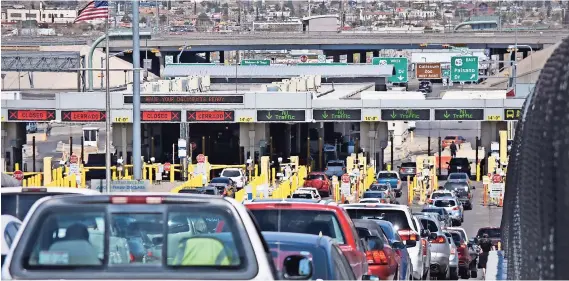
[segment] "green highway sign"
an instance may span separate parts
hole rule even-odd
[[[342,63],[338,62],[330,63],[323,62],[319,62],[317,63],[299,63],[296,65],[303,66],[345,66],[349,64],[347,63]]]
[[[381,109],[381,119],[384,120],[391,120],[389,121],[398,120],[408,121],[421,120],[430,120],[430,109]]]
[[[351,109],[349,110],[313,110],[313,119],[319,121],[340,121],[344,120],[349,121],[361,121],[361,109]]]
[[[257,121],[283,122],[305,122],[305,110],[257,110]]]
[[[478,81],[479,77],[479,58],[476,56],[457,56],[451,58],[451,75],[450,80],[454,82],[463,82]]]
[[[466,120],[464,121],[473,120],[484,120],[484,109],[435,109],[435,120],[461,120],[459,121]]]
[[[403,57],[391,57],[389,58],[375,57],[371,60],[373,65],[393,65],[394,69],[395,75],[388,78],[388,81],[392,83],[404,83],[408,82],[408,59]]]
[[[271,61],[269,60],[259,60],[249,59],[245,59],[241,61],[241,65],[270,65],[271,63]]]

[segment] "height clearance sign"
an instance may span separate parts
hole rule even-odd
[[[392,83],[408,83],[408,59],[403,57],[390,57],[388,58],[376,57],[372,59],[372,65],[393,65],[394,69],[394,75],[388,78],[388,81]]]

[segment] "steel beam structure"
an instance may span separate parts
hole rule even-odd
[[[77,68],[81,68],[81,57],[79,52],[1,52],[1,67],[2,71],[9,71],[13,72],[17,71],[26,72],[26,71],[33,72],[77,72]]]

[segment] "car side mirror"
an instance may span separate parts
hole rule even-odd
[[[437,239],[438,236],[437,233],[430,233],[429,236],[430,239],[433,240]]]
[[[312,277],[313,272],[313,268],[312,261],[308,258],[304,256],[300,255],[292,255],[285,258],[283,262],[282,272],[284,280],[306,280]]]
[[[374,275],[362,275],[362,280],[363,280],[379,281],[380,280],[379,277],[378,277]]]

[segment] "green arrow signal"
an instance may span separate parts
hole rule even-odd
[[[269,111],[266,116],[269,120],[270,119],[272,118],[271,112]]]
[[[446,110],[444,115],[443,115],[445,119],[447,119],[451,116],[450,115]]]
[[[322,115],[323,119],[327,119],[328,115],[326,111],[324,111]]]
[[[397,115],[396,114],[393,110],[391,116],[394,120],[395,119]]]

